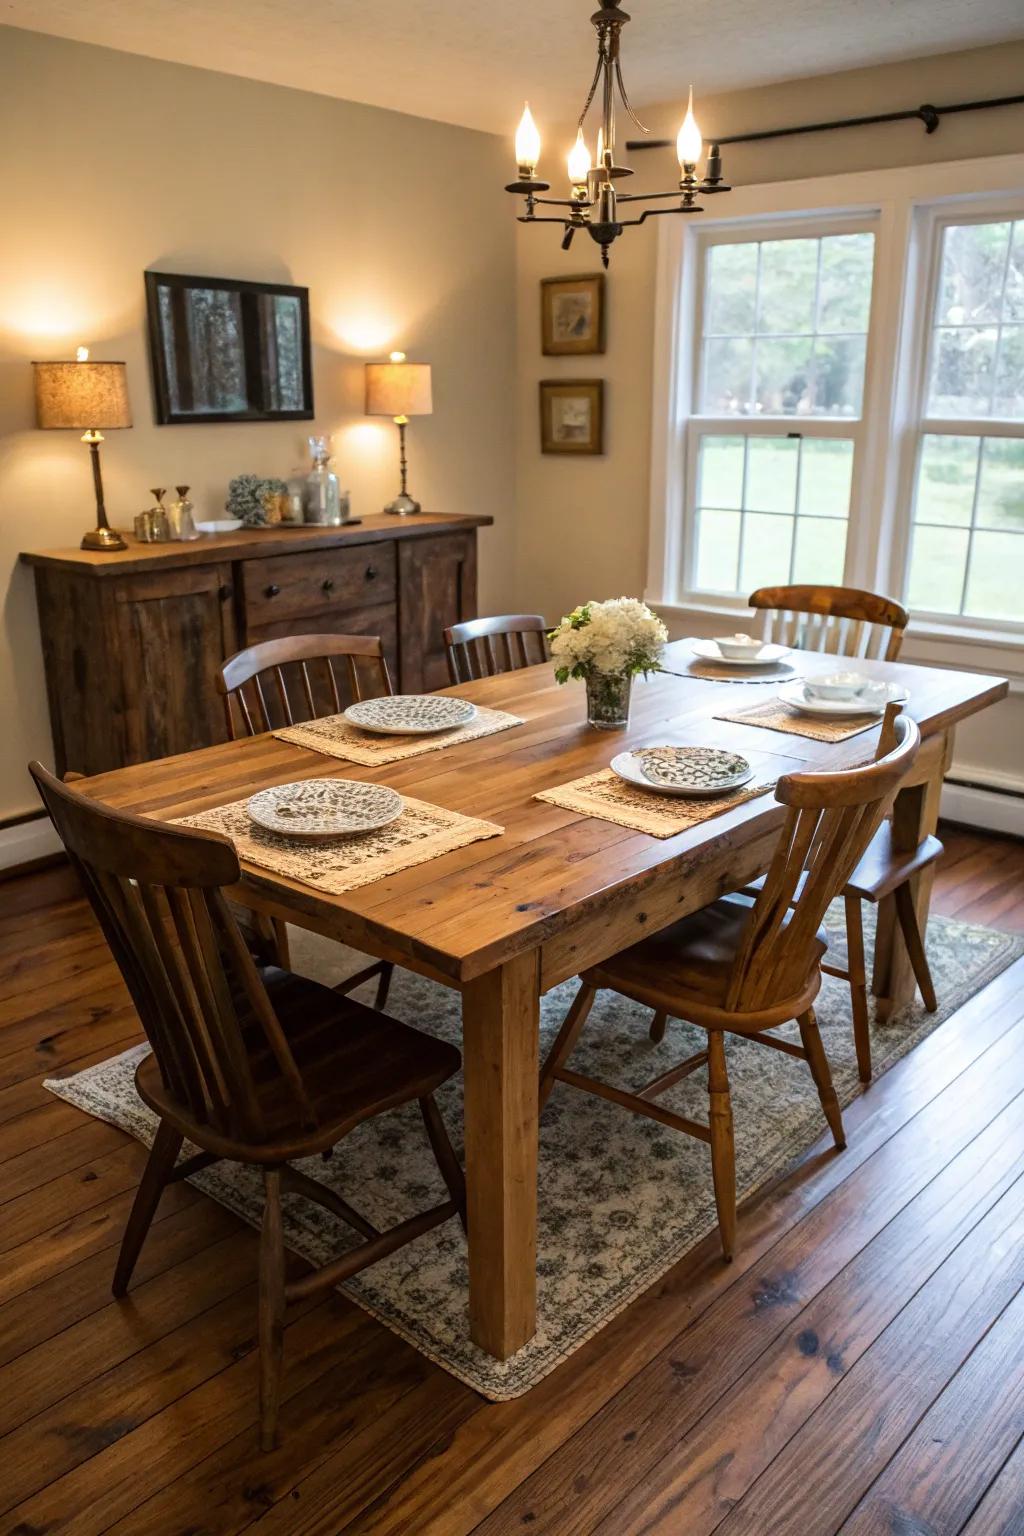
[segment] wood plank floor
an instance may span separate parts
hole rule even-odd
[[[143,1157],[136,1143],[43,1092],[43,1074],[105,1058],[138,1038],[134,1014],[68,871],[60,866],[0,884],[0,1533],[142,1536],[342,1536],[511,1536],[511,1532],[757,1536],[992,1536],[1024,1532],[1024,961],[1018,962],[849,1108],[849,1150],[837,1157],[821,1142],[797,1169],[742,1210],[740,1256],[726,1269],[712,1237],[526,1398],[489,1405],[340,1297],[297,1309],[288,1329],[282,1446],[266,1457],[255,1450],[255,1234],[186,1185],[165,1196],[126,1303],[109,1297],[114,1255]],[[963,919],[1024,932],[1024,844],[948,828],[934,907]]]

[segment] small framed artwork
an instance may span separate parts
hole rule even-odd
[[[603,273],[541,279],[542,349],[544,355],[572,355],[605,353],[605,277]]]
[[[540,381],[541,446],[544,453],[598,455],[603,453],[604,409],[604,380],[567,380],[557,379]]]

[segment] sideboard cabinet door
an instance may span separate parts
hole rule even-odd
[[[442,631],[447,626],[476,615],[477,562],[475,532],[406,539],[399,543],[399,624],[401,689],[406,692],[423,692],[445,687],[450,683]]]
[[[168,568],[118,581],[114,597],[118,655],[111,662],[121,669],[126,762],[139,762],[192,750],[227,739],[223,707],[212,680],[220,662],[236,648],[231,565]]]

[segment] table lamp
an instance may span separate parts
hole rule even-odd
[[[411,415],[427,415],[432,413],[431,370],[429,365],[408,363],[403,352],[391,352],[388,364],[366,364],[366,389],[365,414],[391,416],[399,428],[400,446],[401,493],[383,509],[387,514],[406,515],[420,513],[421,505],[407,493],[407,465],[405,443],[405,428]]]
[[[97,509],[97,526],[82,537],[81,549],[107,551],[122,550],[127,547],[121,534],[109,527],[104,501],[99,452],[103,430],[130,428],[132,423],[126,380],[126,371],[124,362],[89,362],[87,348],[79,347],[76,361],[34,362],[37,427],[45,429],[84,429],[82,441],[89,444]]]

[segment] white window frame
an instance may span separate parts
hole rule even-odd
[[[715,231],[781,228],[808,221],[872,221],[876,241],[871,315],[855,486],[852,491],[845,581],[899,596],[905,589],[913,488],[926,367],[923,344],[931,328],[931,264],[935,259],[935,222],[1011,213],[1022,202],[1024,155],[1005,156],[742,187],[728,195],[728,216],[659,221],[655,324],[647,597],[670,616],[691,614],[736,615],[749,613],[744,598],[686,590],[683,580],[685,540],[693,541],[691,424],[700,334],[696,287],[700,270],[699,243]],[[932,659],[943,664],[954,651],[946,642],[1020,650],[1024,626],[1011,621],[914,613],[909,634],[932,643]],[[770,429],[785,431],[800,427],[808,418],[771,417]],[[852,418],[817,418],[835,422],[835,435],[851,435]]]
[[[717,435],[825,438],[848,440],[853,442],[853,471],[847,529],[854,527],[855,508],[860,508],[864,494],[864,446],[869,387],[873,379],[872,348],[875,279],[873,274],[861,409],[857,416],[797,415],[720,416],[691,410],[686,423],[684,514],[681,569],[676,573],[681,592],[705,601],[720,599],[747,607],[735,594],[698,589],[686,580],[695,573],[697,553],[697,504],[700,437]],[[878,250],[878,217],[861,214],[834,217],[812,213],[781,221],[769,220],[706,226],[696,230],[691,255],[696,264],[693,304],[690,357],[692,368],[689,389],[691,401],[699,401],[702,382],[707,259],[711,247],[728,243],[745,243],[869,232],[873,234],[876,267]],[[847,539],[843,580],[849,585],[852,541]],[[791,561],[796,552],[798,514],[795,500]]]

